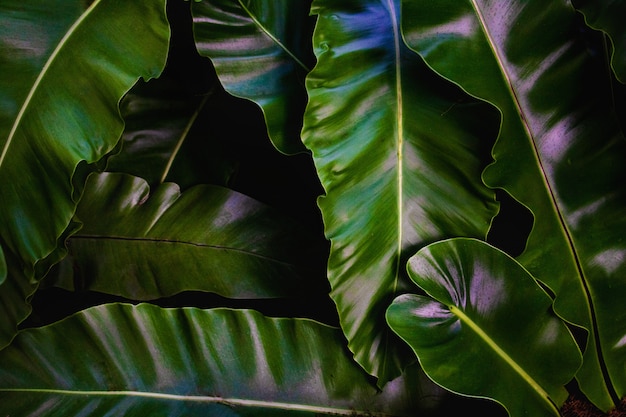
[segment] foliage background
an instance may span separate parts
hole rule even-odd
[[[361,282],[348,283],[347,290],[335,290],[334,298],[347,298],[350,302],[338,306],[328,295],[333,286],[343,288],[344,281],[333,281],[333,271],[341,270],[340,250],[332,251],[328,238],[344,224],[332,221],[332,215],[323,220],[318,204],[329,212],[344,203],[333,195],[350,192],[350,187],[337,191],[330,188],[328,178],[335,174],[333,170],[323,171],[331,164],[323,159],[324,125],[324,118],[317,120],[309,119],[302,136],[306,146],[313,149],[317,161],[304,149],[279,136],[284,133],[278,120],[278,127],[265,120],[272,102],[262,109],[250,101],[227,92],[217,74],[230,60],[217,57],[223,42],[228,42],[232,27],[246,27],[234,17],[223,34],[214,31],[207,35],[198,23],[194,37],[190,4],[180,1],[169,1],[167,6],[172,35],[165,69],[158,79],[138,82],[121,101],[120,109],[126,123],[122,139],[113,151],[92,165],[82,164],[74,177],[75,193],[82,192],[82,170],[99,169],[143,178],[146,182],[134,183],[138,194],[158,191],[164,194],[189,198],[197,190],[211,190],[205,184],[211,184],[241,193],[269,207],[273,221],[264,229],[248,222],[249,232],[240,232],[242,237],[263,236],[277,252],[282,250],[288,267],[277,267],[277,284],[266,287],[256,286],[253,293],[232,294],[223,289],[236,275],[223,277],[224,284],[218,289],[182,279],[179,286],[168,287],[157,284],[153,290],[128,290],[119,266],[132,263],[133,253],[128,245],[117,249],[117,265],[104,256],[105,248],[86,244],[90,236],[100,233],[120,234],[129,233],[143,221],[140,215],[122,221],[128,202],[115,200],[125,194],[126,180],[120,179],[115,187],[103,179],[102,186],[95,186],[97,175],[90,178],[75,219],[85,222],[82,230],[68,229],[60,241],[67,244],[68,253],[56,252],[46,261],[37,266],[44,271],[54,263],[30,301],[33,311],[19,327],[23,330],[49,325],[92,306],[119,302],[137,304],[144,302],[162,307],[198,307],[202,309],[228,308],[199,320],[231,320],[234,324],[238,319],[228,317],[230,309],[254,309],[269,317],[310,318],[330,326],[339,326],[341,322],[352,323],[351,311],[344,307],[358,305],[357,316],[370,307],[381,315],[397,293],[419,291],[411,285],[409,274],[399,267],[394,278],[400,288],[391,294],[378,294],[374,285],[366,296],[355,289],[368,287]],[[490,149],[498,133],[497,112],[495,106],[490,106],[437,74],[404,44],[402,52],[410,71],[426,80],[424,91],[433,90],[442,101],[432,105],[441,114],[447,114],[461,125],[466,122],[475,137],[486,139],[476,165],[482,168],[491,162]],[[325,16],[317,25],[318,44],[314,46],[307,37],[295,40],[305,71],[298,70],[290,82],[300,86],[300,94],[287,91],[290,101],[287,105],[297,116],[281,122],[287,124],[286,132],[299,134],[302,124],[296,113],[304,110],[308,98],[303,93],[306,81],[311,95],[316,94],[315,76],[304,77],[315,65],[314,47],[323,50],[323,34],[341,30],[333,28],[332,13],[337,13],[349,22],[351,9],[363,12],[359,5],[348,2],[344,10],[329,2],[315,1],[313,10]],[[405,408],[412,400],[420,404],[412,405],[423,413],[442,416],[461,411],[465,413],[477,412],[485,416],[507,415],[502,407],[490,401],[464,397],[444,391],[417,372],[418,376],[407,375],[407,391],[415,393],[411,401],[402,398]],[[491,191],[501,206],[484,239],[513,257],[517,257],[524,252],[533,222],[531,211],[502,190]],[[345,341],[329,328],[310,330],[325,334],[331,347],[339,347],[350,362],[348,347],[357,352],[357,360],[369,373],[383,380],[395,378],[393,367],[375,369],[379,354],[371,364],[365,358],[373,347],[388,344],[398,350],[397,357],[406,362],[414,361],[413,352],[390,332],[385,323],[372,321],[373,333],[381,331],[393,342],[372,343],[370,339],[360,340],[359,332],[343,327],[349,341]],[[580,14],[577,29],[583,42],[587,42],[592,53],[604,60],[606,51],[598,49],[602,45],[606,46],[609,38],[586,27]],[[377,42],[377,8],[372,6],[370,20],[358,15],[354,22],[363,32],[357,35],[346,30],[348,40],[361,41],[373,33],[372,39],[363,42]],[[611,75],[612,106],[623,136],[625,88]],[[176,210],[182,230],[173,232],[191,236],[199,223],[191,215],[194,211]],[[305,26],[291,31],[312,34],[317,19],[307,16],[309,7],[298,7],[298,21]],[[367,398],[359,392],[363,385],[374,390],[376,380],[363,373],[355,379],[354,398]],[[404,249],[396,265],[404,265],[415,251],[429,241]],[[379,260],[388,258],[380,253],[390,248],[383,244],[386,249],[376,247],[371,251],[374,267],[385,264]],[[210,15],[212,8],[204,1],[194,5],[196,13],[201,16]],[[163,311],[142,305],[137,311],[137,315],[158,316]],[[327,98],[322,91],[314,100],[316,104],[328,99],[329,108],[336,108],[339,98]],[[171,264],[163,268],[149,266],[153,274],[172,275]],[[162,253],[154,249],[150,265],[158,265]],[[432,241],[457,236],[454,231],[431,237]],[[347,122],[342,137],[349,137],[356,126]],[[345,64],[346,77],[359,78],[359,69],[350,75],[351,66]],[[364,206],[348,205],[358,219]],[[77,341],[81,335],[63,321],[67,334],[76,334]],[[372,238],[355,233],[347,244],[362,238],[366,241]],[[325,70],[340,73],[335,62],[331,62]],[[107,281],[92,280],[94,272],[107,277]],[[368,124],[367,116],[348,122]],[[323,63],[316,67],[316,74],[324,74],[325,67]],[[372,47],[382,62],[385,52]],[[568,389],[578,393],[576,382],[571,382]],[[378,163],[367,157],[361,166]],[[248,324],[260,319],[251,312]],[[620,53],[614,55],[618,75]],[[177,184],[179,188],[162,186],[163,182]],[[229,2],[216,2],[226,11]],[[352,52],[358,50],[348,43],[345,50]],[[378,178],[371,172],[364,168],[368,178]],[[415,48],[420,47],[407,36],[408,43]],[[358,375],[352,370],[347,370],[345,375]],[[293,154],[280,153],[273,145],[283,150]],[[256,207],[257,203],[246,200],[246,204]],[[111,215],[110,224],[101,219]],[[111,191],[106,200],[102,197],[107,190]],[[319,178],[327,180],[324,189]],[[616,183],[621,178],[617,168]],[[154,212],[160,212],[161,208],[155,205]],[[116,212],[117,203],[124,208]],[[325,192],[331,196],[319,199]],[[231,93],[237,88],[230,83]],[[204,207],[199,203],[188,207]],[[331,284],[327,278],[328,270],[331,276]],[[581,340],[584,336],[582,331],[577,337]],[[269,250],[268,259],[275,255]],[[395,361],[396,352],[389,356]],[[211,60],[200,54],[213,56]],[[298,282],[290,282],[297,275]],[[52,346],[61,346],[57,340]],[[433,68],[444,73],[445,69]]]

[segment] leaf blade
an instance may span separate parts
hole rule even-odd
[[[278,150],[288,155],[304,151],[300,138],[301,120],[306,102],[306,94],[303,84],[304,77],[312,65],[310,42],[311,19],[308,14],[308,1],[295,2],[286,0],[276,1],[257,0],[236,2],[224,1],[194,3],[192,7],[196,43],[199,53],[210,58],[225,89],[233,95],[251,100],[258,104],[263,111],[271,141]]]
[[[83,228],[68,240],[69,254],[60,265],[56,285],[71,290],[91,290],[124,297],[133,300],[150,300],[174,295],[184,291],[207,291],[229,298],[244,299],[322,296],[328,291],[312,273],[307,257],[315,239],[304,232],[298,224],[254,199],[222,187],[206,185],[193,187],[182,193],[175,184],[164,184],[151,191],[144,180],[124,174],[104,173],[90,176],[76,214],[83,224]],[[176,280],[172,276],[172,271],[176,271]]]
[[[384,321],[384,313],[389,301],[408,284],[400,266],[413,249],[444,236],[464,235],[485,236],[496,206],[493,196],[480,181],[481,152],[488,151],[492,132],[471,123],[480,120],[494,120],[497,115],[433,75],[418,58],[403,46],[396,20],[399,15],[399,3],[374,1],[340,6],[324,1],[315,1],[312,10],[318,17],[314,40],[318,62],[307,78],[308,102],[302,139],[313,154],[318,174],[326,193],[318,202],[324,217],[326,235],[332,242],[328,271],[332,289],[331,294],[339,309],[342,326],[357,361],[383,384],[394,377],[412,358],[389,331]]]
[[[408,14],[415,19],[405,21],[404,31],[408,44],[422,55],[435,70],[457,82],[471,94],[489,101],[500,108],[503,117],[500,136],[493,150],[495,162],[486,169],[483,177],[488,185],[503,188],[532,211],[535,221],[524,252],[518,259],[536,277],[556,294],[555,309],[564,319],[590,331],[583,365],[577,378],[584,393],[600,408],[608,411],[626,392],[626,381],[622,371],[626,358],[626,349],[619,343],[626,335],[626,328],[614,320],[623,316],[618,299],[626,293],[626,285],[621,278],[623,245],[621,239],[626,223],[619,215],[623,208],[624,193],[620,184],[626,177],[621,161],[626,155],[622,134],[613,116],[610,89],[601,55],[595,54],[593,43],[585,34],[587,29],[571,7],[563,2],[515,2],[505,5],[479,0],[462,2],[447,2],[437,4],[404,2]]]
[[[567,399],[567,393],[563,387],[574,375],[581,362],[581,355],[573,338],[564,323],[550,314],[551,299],[522,267],[504,253],[478,240],[457,238],[432,244],[424,248],[411,258],[407,267],[414,282],[427,292],[428,296],[406,294],[397,298],[387,311],[389,325],[412,346],[427,374],[437,382],[447,388],[462,394],[495,399],[506,407],[512,416],[531,415],[559,415],[558,408]]]
[[[264,415],[281,411],[289,415],[303,415],[296,412],[351,415],[355,410],[370,411],[377,415],[407,415],[419,406],[410,397],[403,381],[398,381],[393,390],[378,394],[359,367],[354,364],[344,350],[341,334],[336,329],[307,320],[269,319],[251,310],[163,309],[145,304],[136,306],[113,304],[89,309],[56,324],[39,329],[31,329],[20,334],[13,345],[0,354],[0,393],[11,411],[21,415],[53,415],[60,410],[72,413],[90,409],[94,415],[127,411],[142,412],[161,406],[156,415],[181,415],[190,407],[203,412],[232,415]],[[72,335],[80,335],[84,343],[80,345],[68,343]]]
[[[0,198],[3,202],[0,212],[0,230],[2,249],[5,257],[12,257],[22,271],[16,279],[37,280],[33,265],[54,251],[59,237],[68,225],[75,209],[72,179],[79,163],[96,161],[118,141],[123,125],[117,109],[117,102],[139,77],[152,77],[158,75],[164,65],[169,33],[164,2],[152,1],[122,3],[105,0],[98,0],[85,11],[83,2],[3,2],[0,16],[3,34],[0,51],[4,63],[0,75],[3,81],[0,102],[0,144],[3,150],[0,165]],[[142,37],[147,41],[142,45],[127,40]],[[9,341],[2,339],[1,346]]]

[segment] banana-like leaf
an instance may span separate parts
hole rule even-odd
[[[555,309],[563,318],[588,330],[589,334],[582,367],[577,377],[582,390],[599,407],[607,411],[626,393],[626,311],[622,306],[626,293],[626,218],[623,214],[626,197],[626,144],[611,110],[610,81],[602,58],[584,36],[585,26],[581,18],[567,2],[559,0],[543,0],[500,2],[482,0],[404,1],[404,35],[409,45],[421,54],[434,69],[458,83],[470,93],[494,103],[503,112],[500,137],[493,151],[495,162],[485,170],[484,179],[488,185],[503,188],[533,212],[535,222],[524,252],[518,259],[531,274],[549,287],[556,296]]]
[[[270,138],[277,149],[288,154],[304,151],[300,138],[301,122],[306,103],[306,93],[303,81],[312,64],[311,37],[313,22],[309,15],[310,1],[302,0],[214,0],[193,3],[194,33],[199,54],[210,58],[225,89],[233,95],[252,100],[263,109]]]
[[[34,278],[33,265],[54,251],[59,237],[69,224],[75,209],[71,179],[80,161],[95,162],[118,141],[123,128],[117,105],[118,101],[140,76],[147,79],[158,75],[163,67],[167,50],[169,31],[163,0],[149,0],[126,2],[111,0],[96,0],[85,10],[85,1],[24,1],[6,0],[0,7],[0,125],[0,248],[4,258],[13,258],[22,277],[0,276],[0,292],[12,292],[11,288],[25,286],[16,280]],[[3,315],[2,328],[16,327],[13,315]],[[13,293],[5,298],[10,303],[24,303]],[[3,333],[0,347],[7,342]],[[3,304],[3,309],[14,308]]]
[[[163,309],[147,304],[139,305],[109,304],[88,309],[50,326],[20,332],[12,345],[0,353],[0,398],[3,414],[19,416],[132,415],[168,416],[196,415],[217,416],[317,416],[321,415],[414,416],[420,409],[421,395],[413,391],[420,382],[420,374],[415,372],[390,384],[385,391],[379,392],[361,368],[353,362],[345,346],[342,333],[337,329],[304,319],[270,319],[252,310]]]
[[[581,362],[581,355],[576,343],[564,323],[551,313],[552,300],[539,286],[525,269],[506,254],[481,241],[458,238],[429,245],[410,258],[407,268],[412,280],[429,295],[404,294],[395,299],[387,312],[387,319],[392,329],[412,347],[425,371],[434,381],[451,390],[462,394],[495,399],[506,407],[511,416],[559,416],[558,409],[569,395],[563,386],[573,378]]]
[[[61,262],[58,286],[68,289],[92,290],[125,297],[134,300],[149,300],[173,295],[185,291],[207,291],[231,298],[269,298],[318,294],[323,295],[327,290],[324,281],[311,279],[306,262],[312,239],[294,222],[256,200],[223,187],[206,185],[192,187],[181,194],[177,185],[170,183],[162,184],[151,193],[147,183],[142,179],[123,174],[105,173],[90,176],[76,214],[84,226],[68,240],[69,255]]]
[[[586,21],[591,27],[603,31],[610,37],[613,48],[611,59],[611,65],[616,76],[622,83],[626,83],[626,30],[623,23],[626,16],[626,3],[621,0],[572,0],[573,6],[584,14]]]
[[[417,248],[441,238],[456,236],[484,237],[497,208],[493,195],[481,182],[480,174],[484,166],[480,156],[488,153],[496,133],[482,128],[498,121],[492,107],[471,100],[463,92],[432,73],[418,56],[404,46],[399,30],[399,1],[336,2],[319,0],[313,3],[312,12],[319,14],[313,42],[319,61],[306,80],[310,100],[305,115],[303,138],[305,145],[312,150],[317,171],[327,194],[318,201],[324,217],[326,235],[332,244],[328,268],[332,296],[338,307],[342,326],[357,361],[383,384],[399,374],[401,368],[415,358],[386,326],[384,314],[387,306],[407,282],[402,265]]]

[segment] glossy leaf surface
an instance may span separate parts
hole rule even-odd
[[[123,128],[117,105],[120,98],[140,77],[147,79],[158,75],[164,66],[170,29],[165,16],[165,2],[161,0],[123,2],[107,0],[95,1],[84,11],[84,1],[3,1],[0,10],[0,154],[0,237],[4,257],[13,259],[21,277],[0,276],[0,292],[9,291],[9,303],[24,303],[11,288],[26,286],[16,280],[33,280],[33,265],[55,250],[57,239],[68,225],[75,209],[72,185],[72,178],[79,161],[95,162],[116,143]],[[3,327],[15,326],[14,315],[8,314],[3,317]],[[17,309],[6,304],[2,308]]]
[[[626,16],[626,3],[621,0],[572,0],[572,4],[585,15],[586,22],[592,27],[596,29],[601,30],[609,36],[614,49],[611,54],[611,65],[617,77],[622,83],[626,83],[626,30],[623,23]]]
[[[563,322],[551,313],[551,299],[517,262],[504,253],[478,240],[460,238],[431,244],[409,259],[407,267],[412,280],[429,295],[404,294],[396,298],[388,310],[387,317],[390,326],[414,349],[424,370],[434,381],[451,390],[468,395],[492,398],[503,404],[512,416],[559,416],[558,407],[562,405],[568,395],[563,386],[573,377],[581,361],[580,353],[572,336]]]
[[[302,0],[220,0],[196,2],[192,6],[196,44],[200,54],[210,58],[225,89],[233,95],[252,100],[263,109],[270,138],[275,146],[282,152],[290,154],[305,150],[300,140],[301,121],[306,103],[306,93],[304,87],[304,77],[312,66],[311,37],[313,22],[309,16],[310,1]]]
[[[212,292],[230,298],[268,298],[322,294],[326,291],[325,285],[315,285],[307,271],[306,258],[311,238],[304,233],[299,225],[263,204],[242,194],[221,187],[206,185],[193,187],[182,193],[175,184],[165,183],[151,192],[146,182],[139,178],[121,174],[106,173],[90,176],[84,195],[77,208],[77,217],[85,225],[69,239],[69,256],[61,264],[60,286],[70,289],[97,291],[136,300],[148,300],[166,297],[188,290]]]
[[[488,153],[495,132],[483,129],[491,121],[497,125],[496,114],[488,107],[471,100],[456,88],[433,74],[418,57],[403,45],[399,30],[399,3],[391,1],[338,2],[314,1],[312,12],[319,15],[313,43],[319,61],[306,80],[309,97],[303,133],[304,143],[313,153],[317,171],[327,194],[318,201],[324,217],[325,231],[332,244],[328,270],[332,290],[331,295],[337,304],[343,329],[357,361],[383,384],[399,374],[401,368],[414,359],[389,330],[384,319],[385,308],[407,283],[402,264],[416,248],[438,239],[450,236],[485,236],[496,207],[493,196],[479,180],[483,165],[480,156]]]
[[[206,415],[242,416],[277,415],[285,416],[326,415],[411,416],[416,414],[419,394],[408,390],[408,381],[398,379],[380,394],[344,348],[342,332],[312,321],[292,319],[270,319],[250,310],[163,309],[149,305],[110,304],[89,309],[51,326],[23,331],[11,346],[0,354],[0,398],[4,413],[23,416],[92,415],[150,415],[161,416]],[[410,381],[415,388],[417,379]]]
[[[524,253],[517,260],[556,294],[555,309],[565,319],[587,329],[590,333],[581,370],[577,378],[584,392],[599,407],[607,411],[626,391],[626,313],[622,306],[626,291],[626,270],[624,236],[626,225],[623,209],[626,193],[623,185],[626,180],[626,143],[611,113],[611,93],[602,55],[590,48],[587,36],[595,36],[584,24],[581,17],[565,1],[515,1],[504,3],[492,1],[405,1],[404,34],[409,45],[421,54],[434,69],[458,83],[470,93],[494,103],[503,112],[500,137],[493,151],[496,162],[487,168],[483,176],[488,185],[503,188],[533,212],[535,222]]]

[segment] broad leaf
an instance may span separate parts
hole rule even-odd
[[[418,57],[403,45],[399,30],[399,1],[374,1],[341,3],[321,0],[314,2],[312,11],[319,15],[313,42],[318,62],[306,80],[309,99],[303,132],[304,144],[312,150],[317,171],[326,193],[318,202],[323,213],[326,235],[332,242],[328,273],[343,328],[356,359],[367,371],[379,378],[381,385],[399,374],[401,368],[415,359],[388,329],[384,317],[387,306],[407,283],[402,264],[417,248],[444,237],[461,236],[484,237],[496,210],[493,194],[479,181],[483,165],[480,155],[488,154],[495,132],[482,128],[497,125],[497,114],[489,107],[471,100],[460,90],[433,74]]]
[[[598,407],[607,410],[626,394],[626,312],[623,308],[623,300],[626,295],[626,246],[622,238],[626,232],[626,218],[623,213],[626,190],[623,185],[626,180],[626,143],[611,113],[610,84],[601,54],[595,53],[584,36],[586,28],[580,16],[563,0],[510,1],[505,8],[498,2],[481,0],[449,1],[405,1],[404,34],[409,45],[421,54],[434,69],[458,83],[470,93],[498,105],[503,117],[500,137],[493,151],[496,162],[485,170],[484,179],[488,185],[503,188],[533,212],[535,223],[524,252],[518,259],[533,275],[547,285],[556,294],[555,309],[564,319],[587,329],[590,333],[584,356],[584,363],[577,377],[582,390]]]
[[[7,0],[0,7],[0,115],[0,237],[0,252],[16,261],[16,269],[26,277],[0,276],[0,292],[10,291],[9,303],[23,303],[11,289],[26,285],[15,280],[33,279],[33,265],[54,251],[58,238],[68,225],[74,211],[72,177],[80,161],[95,162],[118,141],[123,125],[117,106],[118,101],[139,77],[150,78],[158,75],[164,65],[169,33],[164,0],[151,0],[124,2],[109,0],[95,1],[84,11],[84,1],[24,1]],[[15,327],[14,315],[3,315],[2,328]],[[8,341],[3,334],[0,347]],[[14,308],[3,303],[3,309]]]
[[[233,95],[252,100],[260,106],[264,113],[270,138],[277,149],[288,154],[304,151],[300,139],[301,121],[306,103],[306,93],[304,87],[304,78],[312,66],[311,37],[313,22],[309,16],[309,1],[301,0],[218,0],[193,3],[194,31],[197,47],[201,55],[209,57],[213,63],[225,89]]]
[[[419,410],[420,394],[409,390],[419,385],[419,374],[395,381],[379,394],[365,373],[350,359],[340,331],[308,320],[286,319],[269,319],[254,311],[182,309],[163,309],[146,304],[137,306],[110,304],[89,309],[51,326],[21,332],[10,347],[0,353],[0,400],[5,414],[26,416],[91,415],[141,415],[162,416],[203,415],[212,416],[329,415],[414,416]]]
[[[512,416],[559,416],[558,409],[569,395],[563,386],[572,379],[581,362],[581,355],[575,342],[564,323],[551,313],[551,299],[521,265],[504,253],[478,240],[459,238],[432,244],[422,249],[410,259],[407,267],[412,280],[430,296],[406,294],[397,297],[387,311],[387,318],[391,328],[412,347],[425,371],[434,381],[451,390],[468,395],[492,398],[503,404]]]
[[[320,279],[318,284],[308,273],[307,257],[312,239],[303,232],[297,223],[256,200],[222,187],[208,185],[192,187],[181,194],[177,185],[170,183],[163,184],[151,192],[143,179],[122,174],[105,173],[91,176],[87,183],[84,195],[77,208],[77,218],[85,224],[68,241],[69,254],[60,267],[59,286],[69,289],[90,290],[121,296],[134,300],[149,300],[173,295],[187,290],[212,292],[230,298],[268,298],[322,294],[327,290]]]
[[[626,15],[626,3],[621,0],[572,0],[572,4],[585,15],[586,22],[593,28],[604,31],[610,38],[613,48],[611,56],[611,65],[617,77],[622,83],[626,83],[626,31],[623,23]]]

